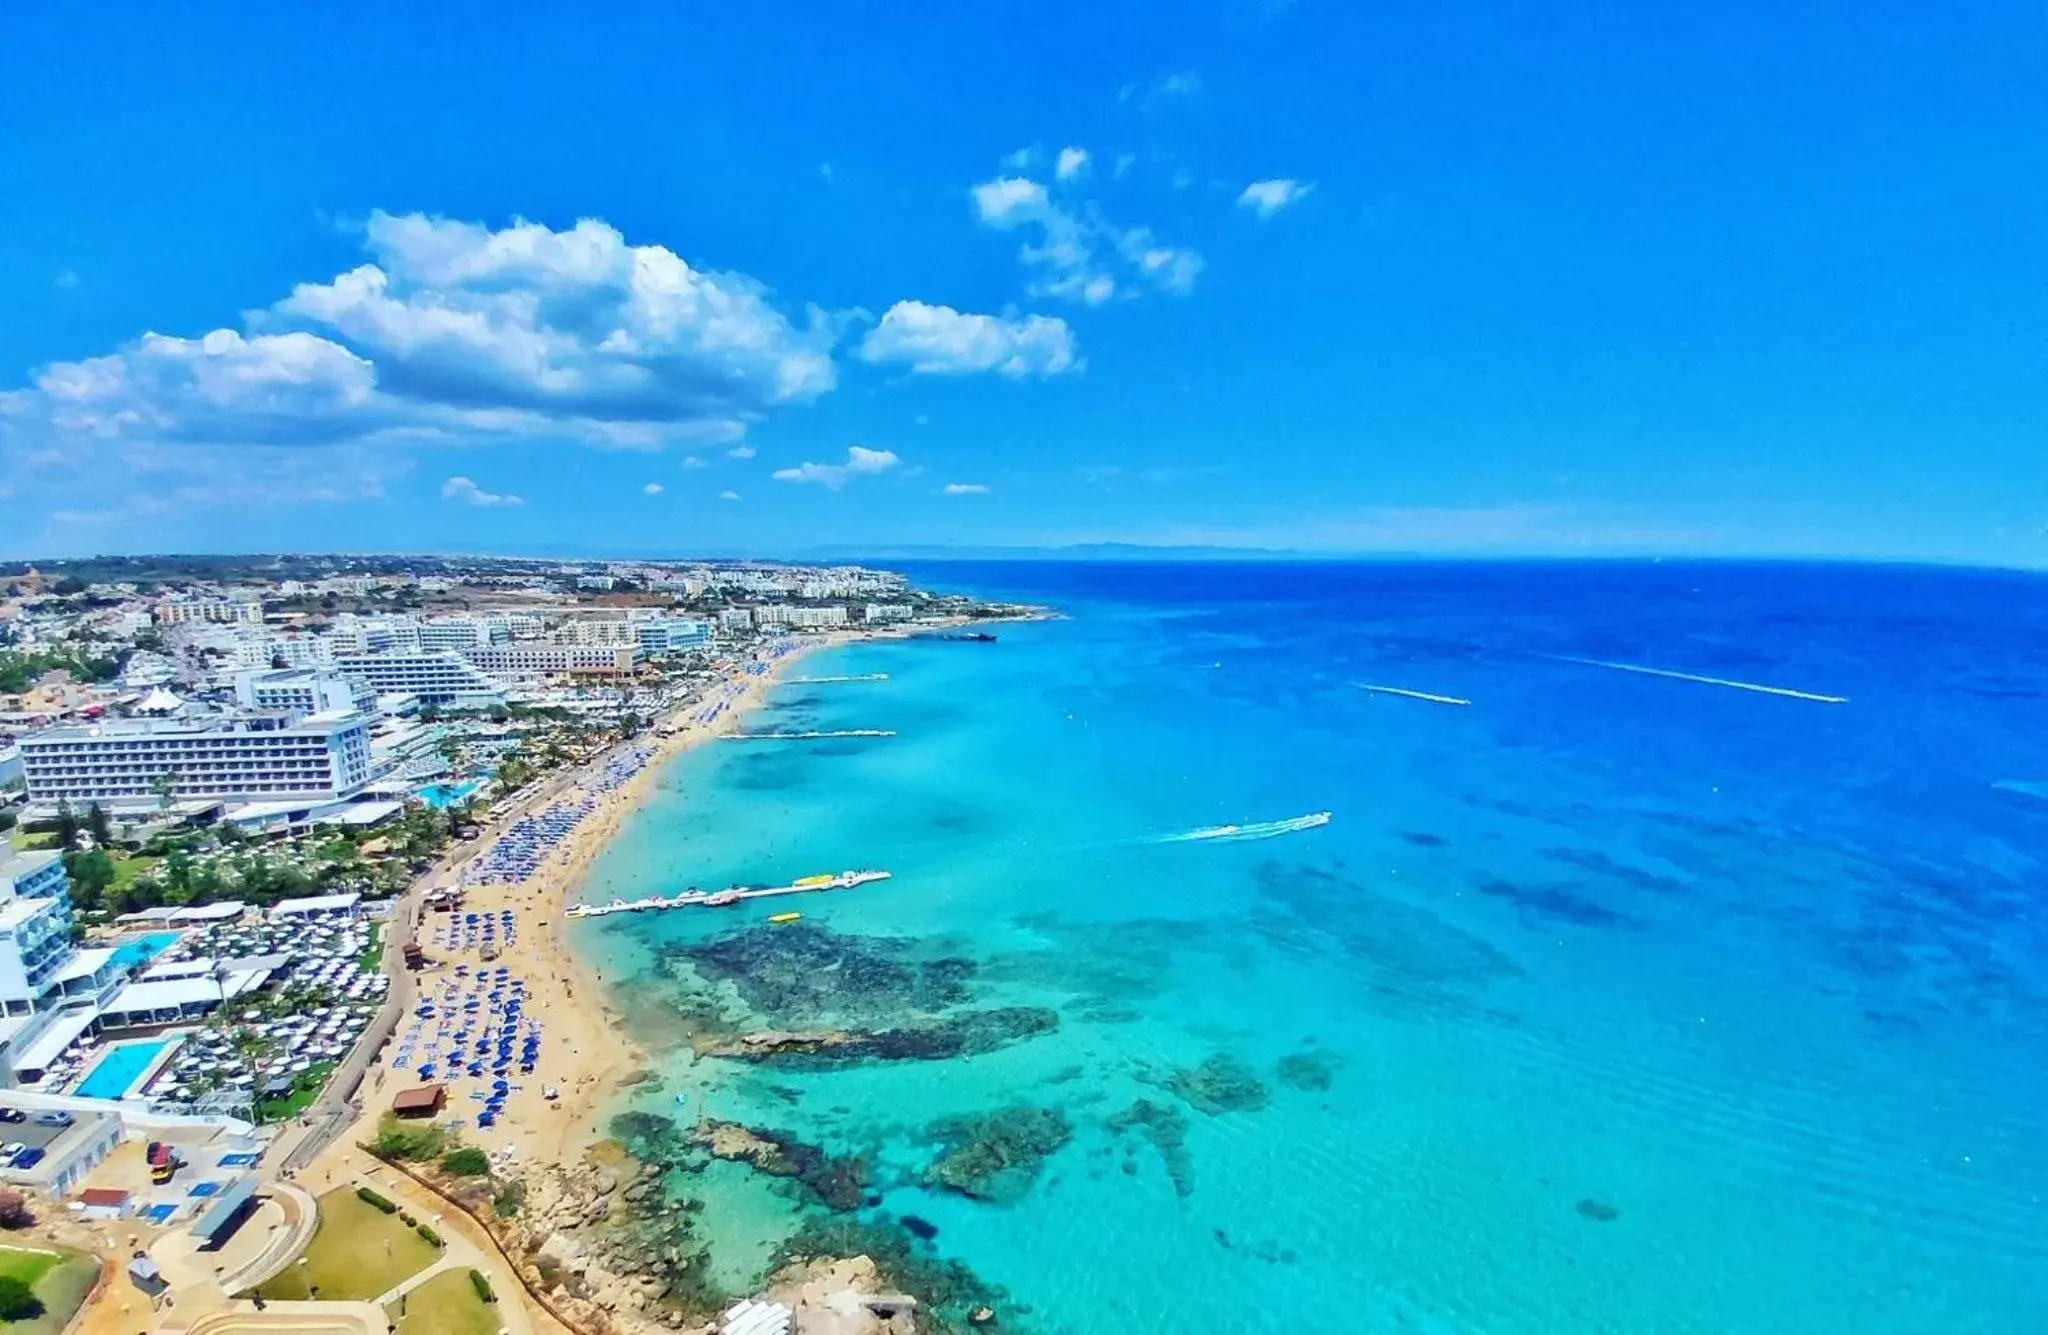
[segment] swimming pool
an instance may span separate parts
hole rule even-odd
[[[110,962],[123,968],[139,966],[160,954],[179,939],[182,933],[173,931],[165,931],[146,934],[125,942],[116,948]]]
[[[443,809],[465,800],[482,786],[482,779],[476,779],[454,784],[438,783],[418,789],[416,795],[430,806]]]
[[[118,1099],[126,1095],[162,1053],[179,1043],[177,1038],[132,1041],[116,1045],[105,1054],[72,1092],[77,1096],[106,1099]]]

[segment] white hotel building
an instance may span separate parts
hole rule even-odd
[[[506,680],[558,674],[632,675],[643,651],[636,645],[523,643],[473,650],[466,656],[475,668],[495,679]]]
[[[462,708],[483,707],[504,702],[504,689],[462,655],[449,651],[429,653],[397,652],[339,656],[334,667],[343,675],[364,681],[376,694],[412,694],[424,705]],[[473,650],[473,655],[495,651]]]
[[[332,711],[303,717],[221,715],[166,719],[119,719],[83,726],[52,729],[23,738],[21,745],[31,803],[50,805],[66,801],[76,808],[96,802],[111,810],[147,810],[163,801],[163,778],[168,774],[171,801],[332,802],[353,796],[370,781],[369,717],[360,713]]]

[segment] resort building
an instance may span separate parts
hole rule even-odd
[[[423,705],[464,708],[504,703],[503,689],[468,659],[452,651],[371,653],[338,657],[335,666],[342,674],[362,680],[377,694],[400,693],[415,695]],[[478,655],[496,651],[478,650]]]
[[[157,603],[154,609],[155,620],[161,625],[178,625],[196,622],[239,624],[260,624],[262,620],[261,602],[253,599],[203,598],[167,598]]]
[[[844,626],[848,621],[846,608],[842,606],[806,607],[779,605],[769,605],[754,609],[754,624],[758,627],[781,625],[802,629],[819,629]]]
[[[870,603],[865,605],[863,616],[865,622],[875,624],[906,621],[913,617],[915,610],[912,606],[905,604],[892,604]]]
[[[53,851],[17,852],[0,842],[0,1017],[28,1016],[39,1009],[57,985],[56,976],[76,953],[69,936],[73,919],[66,872],[60,855]]]
[[[709,651],[712,645],[713,625],[707,621],[682,619],[663,619],[637,623],[636,628],[639,647],[650,657],[663,657],[680,653]]]
[[[76,809],[96,802],[111,810],[137,810],[191,800],[255,802],[334,801],[355,795],[370,780],[369,717],[357,712],[328,711],[299,718],[275,715],[219,715],[156,719],[124,719],[50,730],[22,739],[30,801],[47,806],[67,801]]]
[[[753,610],[745,607],[733,607],[720,610],[718,619],[720,627],[726,630],[747,630],[753,625]]]
[[[375,691],[359,679],[347,677],[337,671],[289,668],[239,673],[235,680],[236,702],[245,709],[280,712],[300,716],[333,711],[350,712],[371,712],[374,708]]]
[[[600,644],[566,644],[524,643],[471,651],[468,659],[475,668],[498,680],[564,674],[623,676],[632,674],[643,655],[641,648]]]

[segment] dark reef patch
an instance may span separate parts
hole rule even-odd
[[[964,1012],[906,1026],[868,1031],[820,1030],[752,1034],[698,1045],[701,1053],[792,1070],[823,1070],[869,1061],[942,1060],[988,1053],[1013,1043],[1056,1031],[1060,1023],[1057,1012],[1039,1007],[1008,1007]]]
[[[861,1156],[834,1157],[820,1148],[773,1129],[705,1118],[697,1123],[689,1139],[714,1157],[744,1163],[765,1174],[796,1181],[831,1210],[850,1211],[862,1208],[868,1177],[868,1162]]]
[[[1253,867],[1252,875],[1261,906],[1249,923],[1273,948],[1295,954],[1328,954],[1333,946],[1356,963],[1356,972],[1366,986],[1385,996],[1479,987],[1522,972],[1512,959],[1489,942],[1454,925],[1427,908],[1395,897],[1366,883],[1313,866],[1266,860]]]
[[[1141,1098],[1126,1109],[1106,1119],[1105,1126],[1112,1132],[1120,1135],[1135,1129],[1149,1142],[1160,1156],[1177,1195],[1184,1198],[1192,1195],[1194,1188],[1193,1162],[1186,1144],[1189,1127],[1187,1117],[1171,1105]],[[1125,1172],[1135,1171],[1126,1161]]]
[[[903,1228],[917,1238],[924,1241],[930,1241],[938,1235],[938,1227],[920,1216],[912,1214],[904,1214],[899,1217],[899,1221]]]
[[[1599,1222],[1610,1222],[1618,1218],[1619,1212],[1618,1207],[1591,1197],[1579,1200],[1574,1207],[1576,1213],[1585,1218]]]
[[[1276,1079],[1287,1087],[1307,1092],[1320,1092],[1329,1090],[1333,1082],[1336,1061],[1330,1054],[1318,1051],[1306,1051],[1282,1057],[1276,1065]]]
[[[1159,1083],[1197,1111],[1212,1116],[1230,1112],[1254,1111],[1264,1108],[1270,1101],[1270,1092],[1245,1063],[1230,1054],[1217,1053],[1195,1067],[1177,1069]]]
[[[679,966],[692,970],[707,983],[729,985],[752,1011],[778,1026],[805,1025],[836,1017],[856,1023],[894,1020],[906,1014],[929,1013],[971,1000],[969,986],[978,968],[972,960],[956,956],[919,959],[917,943],[901,938],[842,934],[810,921],[781,926],[759,925],[703,942],[670,944],[661,950],[663,968],[673,975]]]
[[[1445,838],[1428,832],[1403,830],[1399,833],[1399,837],[1408,843],[1420,847],[1434,848],[1447,846],[1449,841]]]
[[[1550,847],[1542,850],[1541,855],[1547,859],[1567,864],[1639,890],[1669,896],[1683,896],[1691,889],[1684,881],[1620,862],[1602,851],[1570,847]]]
[[[1017,1105],[985,1113],[945,1119],[931,1125],[927,1134],[942,1150],[925,1172],[926,1182],[984,1202],[1013,1205],[1028,1193],[1048,1160],[1072,1140],[1073,1130],[1069,1119],[1057,1109]]]
[[[1498,878],[1490,878],[1479,883],[1477,888],[1482,895],[1513,903],[1526,921],[1536,918],[1569,923],[1576,926],[1602,928],[1616,928],[1636,925],[1634,918],[1557,885],[1526,886]]]

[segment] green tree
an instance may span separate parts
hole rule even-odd
[[[30,1320],[44,1315],[44,1305],[27,1283],[14,1275],[0,1276],[0,1320],[11,1322]]]
[[[174,804],[180,777],[175,771],[166,771],[153,777],[149,785],[152,795],[156,797],[160,811],[168,812]]]
[[[103,847],[113,844],[113,835],[110,820],[105,810],[97,801],[89,806],[86,814],[85,827],[96,845]]]
[[[63,852],[69,852],[77,849],[80,826],[76,816],[67,800],[60,800],[56,816],[57,849]]]
[[[88,852],[74,852],[64,855],[65,866],[71,882],[71,895],[74,903],[81,909],[90,910],[102,907],[102,901],[115,879],[115,867],[111,856],[102,848],[96,848]]]

